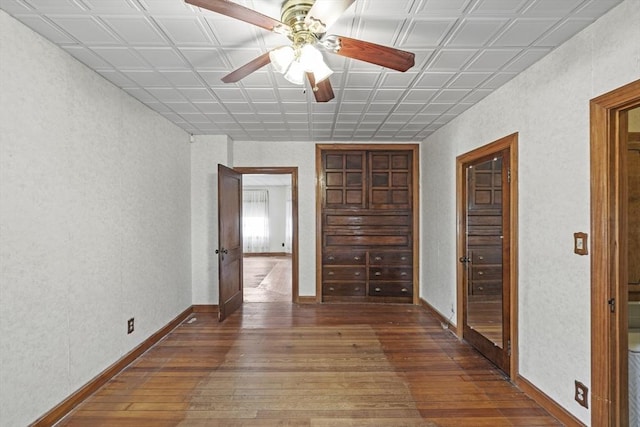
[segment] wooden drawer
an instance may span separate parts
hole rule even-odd
[[[365,267],[349,266],[323,266],[323,281],[343,280],[347,280],[362,281],[366,280],[366,271]]]
[[[478,265],[479,264],[501,264],[502,260],[502,252],[500,248],[495,249],[472,249],[471,254],[472,264]]]
[[[323,265],[364,265],[366,260],[366,252],[362,251],[336,252],[326,252],[323,257]]]
[[[502,282],[474,282],[471,286],[471,291],[472,295],[500,295],[502,291]]]
[[[412,280],[412,267],[371,267],[369,270],[369,279],[373,281],[384,280]]]
[[[380,247],[399,246],[405,248],[410,248],[412,243],[410,234],[396,234],[392,231],[372,231],[368,233],[360,231],[358,232],[329,232],[325,233],[325,246],[376,246]]]
[[[412,253],[407,251],[397,251],[395,252],[369,252],[369,261],[370,265],[412,265]]]
[[[411,282],[404,282],[400,283],[371,283],[369,287],[369,296],[411,296],[413,290]]]
[[[394,226],[399,227],[409,227],[411,224],[411,218],[410,213],[406,213],[402,214],[391,214],[383,215],[379,214],[375,215],[357,215],[335,214],[327,214],[325,217],[325,226],[336,226],[340,227],[345,226],[354,227],[352,226],[363,227],[390,227]]]
[[[342,283],[339,282],[335,283],[323,283],[323,295],[328,296],[366,296],[366,286],[364,282],[360,283]]]
[[[481,266],[472,266],[471,270],[471,274],[472,280],[502,280],[502,266]]]

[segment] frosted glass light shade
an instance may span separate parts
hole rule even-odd
[[[304,71],[305,71],[303,66],[300,62],[296,60],[291,63],[287,71],[284,75],[285,79],[289,81],[294,84],[301,85],[304,83]]]
[[[333,74],[333,71],[322,61],[315,67],[313,71],[314,77],[316,84],[326,79],[331,75]]]
[[[312,73],[319,64],[324,62],[321,52],[312,45],[308,44],[302,47],[300,51],[300,57],[299,59],[305,70]]]
[[[294,61],[295,55],[294,49],[290,46],[283,46],[278,48],[274,49],[269,52],[269,56],[272,64],[277,72],[285,73],[290,66],[293,61]]]

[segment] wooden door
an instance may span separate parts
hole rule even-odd
[[[242,174],[222,165],[218,165],[218,227],[219,245],[217,250],[219,270],[219,321],[222,321],[241,306],[243,301],[242,272],[242,229],[241,225],[242,211]]]
[[[463,208],[464,238],[464,250],[459,260],[464,266],[464,308],[463,337],[504,372],[510,375],[511,344],[510,339],[510,252],[509,248],[510,234],[509,224],[510,206],[510,158],[508,149],[463,164],[466,183]]]

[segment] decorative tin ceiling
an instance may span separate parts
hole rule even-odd
[[[307,87],[292,85],[269,65],[234,84],[221,83],[221,77],[271,49],[288,43],[288,38],[236,20],[191,6],[180,0],[0,0],[1,8],[57,45],[122,89],[192,134],[226,134],[235,140],[290,141],[420,141],[502,85],[598,18],[622,0],[357,0],[328,31],[332,33],[415,52],[416,65],[409,71],[402,73],[324,52],[325,61],[336,72],[330,77],[336,98],[328,103],[316,103]],[[240,4],[280,20],[280,0],[236,0]]]

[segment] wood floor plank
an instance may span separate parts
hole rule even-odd
[[[442,328],[437,320],[419,307],[402,305],[333,305],[299,306],[288,303],[248,303],[221,324],[211,313],[196,313],[62,420],[59,426],[180,426],[313,427],[390,426],[425,427],[442,426],[557,426],[561,424],[510,383],[499,371],[473,349]]]

